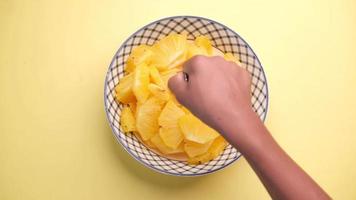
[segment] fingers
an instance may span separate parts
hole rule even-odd
[[[183,70],[185,72],[190,75],[194,73],[197,69],[198,68],[204,65],[206,61],[207,57],[198,55],[193,57],[184,63]]]
[[[183,71],[190,75],[194,76],[195,73],[200,73],[200,71],[205,71],[207,67],[208,66],[212,64],[217,67],[217,66],[221,65],[222,62],[226,62],[226,61],[223,57],[219,56],[212,56],[210,57],[199,55],[195,56],[194,56],[190,59],[184,63],[183,67]]]
[[[177,99],[181,99],[179,98],[182,97],[187,89],[187,80],[188,76],[185,75],[184,72],[181,72],[177,74],[169,79],[168,84],[169,89],[174,93],[177,98]]]

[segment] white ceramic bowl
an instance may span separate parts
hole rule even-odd
[[[268,90],[266,77],[260,62],[250,46],[235,32],[222,24],[212,20],[200,17],[190,16],[174,16],[155,21],[141,28],[130,36],[121,46],[115,54],[110,65],[106,76],[104,92],[105,109],[110,126],[117,140],[131,156],[144,165],[156,171],[166,174],[180,176],[195,176],[208,174],[218,170],[222,169],[237,160],[241,155],[237,150],[230,145],[226,147],[223,153],[215,159],[207,163],[198,165],[189,165],[185,162],[169,159],[159,155],[149,149],[144,145],[132,134],[125,134],[120,127],[120,116],[122,105],[115,102],[115,87],[123,76],[124,72],[125,63],[132,49],[137,46],[143,44],[151,45],[161,38],[172,32],[181,33],[183,32],[188,33],[188,39],[193,39],[197,36],[204,35],[210,38],[214,47],[225,53],[229,52],[239,57],[243,67],[251,73],[252,77],[252,100],[253,108],[264,122],[268,107]]]

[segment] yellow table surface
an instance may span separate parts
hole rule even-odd
[[[335,199],[356,199],[356,0],[347,0],[251,1],[194,1],[190,0],[168,1],[104,0],[100,1],[82,0],[45,1],[0,0],[0,200],[99,199],[228,199],[266,199],[270,198],[255,174],[244,159],[221,171],[207,176],[195,178],[185,178],[162,175],[147,169],[130,157],[114,139],[105,116],[103,97],[103,87],[105,74],[112,57],[122,42],[140,27],[159,18],[182,14],[202,16],[216,20],[234,29],[252,46],[265,68],[270,92],[270,107],[266,124],[280,145]]]

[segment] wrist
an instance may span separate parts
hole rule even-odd
[[[262,147],[265,143],[271,139],[273,140],[271,136],[267,130],[257,114],[252,110],[249,110],[232,113],[226,116],[225,120],[223,122],[219,131],[226,139],[229,143],[239,150],[242,154],[246,155],[255,150]]]
[[[238,136],[243,135],[246,133],[244,132],[249,132],[252,127],[259,124],[261,122],[256,113],[249,107],[248,108],[244,107],[243,109],[231,109],[226,112],[224,112],[222,123],[219,124],[220,131],[226,135],[227,136],[231,136],[235,135]]]

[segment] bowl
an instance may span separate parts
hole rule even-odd
[[[221,155],[207,163],[196,165],[190,165],[185,162],[164,157],[156,153],[148,148],[137,139],[134,134],[125,134],[120,126],[120,118],[121,110],[123,106],[115,101],[115,87],[123,76],[124,72],[125,63],[133,48],[142,44],[152,45],[161,38],[167,36],[170,32],[181,33],[188,33],[187,37],[192,40],[199,35],[204,35],[210,38],[215,48],[225,53],[229,52],[239,57],[241,64],[252,76],[252,84],[251,88],[253,109],[264,122],[268,108],[268,89],[266,77],[263,69],[259,60],[254,52],[244,39],[230,28],[216,21],[201,17],[193,16],[173,16],[155,21],[141,28],[130,36],[120,47],[113,57],[106,75],[104,90],[104,99],[107,118],[113,133],[116,139],[131,156],[139,162],[149,168],[164,174],[179,176],[196,176],[205,175],[222,169],[236,161],[240,158],[241,154],[239,151],[230,145],[227,146]]]

